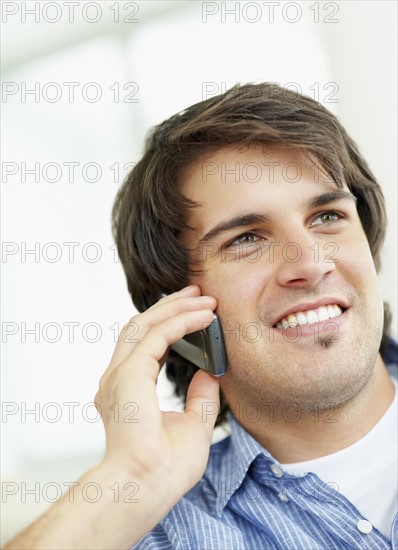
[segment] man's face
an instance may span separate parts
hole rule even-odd
[[[347,189],[340,189],[308,158],[295,151],[274,148],[266,152],[259,148],[247,150],[233,148],[222,150],[193,166],[184,179],[183,191],[186,196],[201,204],[189,212],[188,224],[195,229],[183,235],[183,241],[202,262],[203,272],[189,281],[200,286],[203,294],[215,296],[218,304],[217,308],[224,330],[229,362],[227,374],[221,379],[222,390],[230,404],[238,400],[255,405],[295,403],[306,410],[327,408],[344,403],[359,393],[371,376],[377,358],[383,323],[383,306],[376,272],[368,244],[356,208],[355,199]]]

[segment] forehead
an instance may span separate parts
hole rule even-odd
[[[324,171],[317,160],[297,150],[279,147],[266,148],[259,146],[251,148],[234,147],[222,149],[201,159],[192,165],[182,180],[181,185],[184,195],[197,202],[198,206],[190,211],[189,216],[196,224],[236,213],[243,210],[255,210],[264,209],[269,211],[295,204],[295,201],[305,202],[310,196],[336,190],[337,186]]]

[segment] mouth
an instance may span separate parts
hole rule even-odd
[[[308,308],[298,309],[292,312],[284,314],[273,326],[273,328],[280,329],[285,329],[318,323],[341,316],[347,309],[340,304],[334,303],[328,303],[312,309]]]

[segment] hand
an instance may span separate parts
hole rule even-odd
[[[199,287],[191,286],[162,299],[146,311],[133,317],[121,332],[109,366],[100,381],[100,388],[95,399],[102,416],[106,432],[106,447],[105,462],[128,468],[137,479],[145,478],[151,487],[166,495],[170,507],[200,479],[206,467],[213,430],[217,414],[203,415],[203,404],[210,402],[219,406],[219,384],[217,379],[202,370],[196,373],[189,388],[185,412],[160,412],[156,391],[156,382],[160,367],[167,354],[168,347],[185,335],[210,325],[216,305],[215,298],[200,295]],[[123,422],[132,411],[132,406],[136,412],[128,422]],[[117,419],[116,407],[120,415]]]
[[[106,452],[103,462],[86,472],[76,485],[73,498],[66,494],[33,524],[6,545],[7,550],[107,548],[128,549],[151,530],[183,495],[201,478],[206,466],[216,415],[202,414],[203,405],[209,402],[219,404],[219,381],[203,371],[196,373],[189,388],[185,413],[160,412],[156,392],[156,381],[160,367],[166,356],[168,347],[186,334],[203,328],[212,322],[216,302],[214,298],[201,296],[198,286],[191,286],[162,299],[144,313],[135,316],[122,330],[109,366],[102,378],[95,400],[102,416],[106,432]],[[90,484],[99,485],[101,497],[97,502],[88,501],[83,489]],[[137,490],[133,500],[129,498],[132,486]],[[128,414],[137,422],[125,422]],[[137,413],[131,416],[131,403]],[[115,499],[115,488],[122,490]]]

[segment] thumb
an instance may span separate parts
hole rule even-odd
[[[206,428],[209,438],[210,443],[211,441],[214,427],[220,410],[219,379],[200,369],[194,376],[190,384],[187,395],[186,404],[186,412],[197,416]]]

